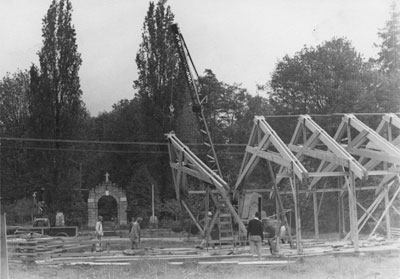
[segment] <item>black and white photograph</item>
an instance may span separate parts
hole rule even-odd
[[[396,279],[400,277],[400,0],[31,0],[0,0],[0,279],[42,279],[196,278],[309,279]]]

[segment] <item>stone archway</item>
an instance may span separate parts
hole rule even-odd
[[[88,227],[94,228],[99,214],[99,200],[102,199],[100,204],[102,204],[105,199],[107,203],[112,203],[113,199],[116,203],[116,210],[117,215],[115,220],[117,227],[127,225],[127,203],[126,192],[120,187],[110,181],[108,173],[107,172],[105,181],[90,190],[89,194],[88,203]],[[108,214],[114,215],[116,213],[112,212]],[[107,214],[107,218],[109,217]]]

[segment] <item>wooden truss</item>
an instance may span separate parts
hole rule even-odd
[[[234,188],[235,192],[240,187],[245,179],[251,174],[261,158],[265,159],[265,160],[279,164],[282,168],[281,173],[281,177],[285,176],[289,177],[292,173],[303,183],[308,177],[308,172],[300,162],[283,142],[262,116],[256,116],[254,119],[254,125],[247,145],[239,174],[239,176]]]
[[[339,192],[339,204],[343,204],[343,194],[347,193],[349,202],[350,232],[345,238],[351,237],[354,244],[355,252],[359,250],[358,234],[371,218],[376,224],[371,233],[375,232],[378,226],[382,226],[382,219],[386,220],[386,230],[390,238],[390,210],[400,215],[400,210],[394,205],[400,194],[400,118],[393,114],[384,115],[376,131],[370,128],[351,114],[345,114],[333,138],[308,115],[301,115],[290,142],[287,146],[269,125],[264,117],[256,116],[249,140],[245,152],[238,178],[233,188],[234,193],[241,191],[261,191],[274,193],[280,206],[279,211],[284,212],[278,186],[285,178],[289,180],[295,205],[296,231],[296,238],[298,253],[302,253],[299,194],[312,194],[314,205],[314,218],[316,234],[318,238],[318,216],[325,192]],[[240,230],[245,233],[246,229],[238,214],[230,202],[229,195],[231,188],[220,176],[213,171],[182,143],[172,132],[167,135],[171,165],[177,198],[188,211],[195,223],[196,221],[184,199],[183,193],[187,193],[186,179],[187,175],[197,178],[215,188],[210,192],[216,192],[226,204],[235,221],[239,224]],[[243,184],[251,174],[261,159],[266,160],[273,185],[273,189],[245,190]],[[375,199],[369,206],[363,205],[357,199],[356,191],[376,191]],[[376,211],[383,200],[385,204],[384,210],[377,216]],[[326,182],[331,178],[337,178],[336,188]],[[372,178],[380,184],[373,186],[365,184]],[[272,163],[279,166],[279,170],[275,173],[272,167]],[[363,214],[358,219],[357,210],[362,210]],[[340,216],[344,225],[343,208]],[[204,228],[197,224],[200,230],[204,233]],[[322,195],[318,205],[318,193]]]
[[[308,172],[300,162],[283,142],[262,116],[256,116],[254,119],[254,124],[242,163],[238,179],[233,190],[237,191],[243,183],[246,178],[251,174],[260,159],[264,159],[268,161],[269,171],[273,180],[274,189],[280,207],[280,211],[282,214],[283,222],[287,223],[279,193],[278,184],[283,178],[289,178],[294,198],[295,206],[296,235],[297,247],[299,253],[302,253],[301,236],[301,228],[299,208],[299,183],[302,184],[308,179]],[[280,165],[280,177],[276,180],[270,162]]]
[[[393,190],[398,184],[399,177],[400,150],[394,145],[400,145],[400,119],[394,114],[384,116],[381,123],[376,131],[372,130],[353,115],[349,114],[344,116],[340,125],[333,138],[307,115],[300,116],[290,143],[287,147],[268,124],[263,117],[255,117],[254,124],[244,157],[238,179],[235,185],[235,190],[239,189],[261,159],[267,160],[270,168],[270,161],[281,166],[276,176],[272,173],[274,187],[273,192],[278,193],[277,186],[284,178],[289,178],[295,203],[296,227],[300,227],[298,200],[299,193],[312,194],[314,203],[314,216],[316,233],[318,237],[318,215],[324,192],[331,192],[348,193],[349,199],[350,227],[351,236],[357,252],[359,248],[358,234],[367,221],[372,217],[377,223],[373,231],[374,232],[382,220],[384,214],[386,216],[387,232],[390,228],[388,208],[392,207],[396,213],[400,214],[393,204],[400,190]],[[381,194],[376,196],[374,203],[366,210],[357,200],[356,194],[357,190],[374,190]],[[326,189],[326,178],[339,177],[343,184],[336,188]],[[381,217],[375,218],[372,213],[384,198],[386,205]],[[381,178],[379,186],[365,186],[368,177]],[[365,211],[364,215],[357,219],[357,206]],[[307,189],[299,189],[296,182],[296,178]],[[388,195],[390,188],[394,193],[390,199]],[[318,206],[318,193],[323,193]],[[318,188],[324,178],[323,189]],[[300,231],[297,231],[297,239],[301,238]],[[307,168],[301,163],[307,160]],[[386,139],[380,135],[385,134]],[[356,180],[359,186],[361,187],[356,187]]]
[[[371,218],[376,222],[371,234],[375,233],[376,230],[381,224],[384,217],[386,221],[386,227],[387,237],[391,238],[390,209],[400,215],[399,211],[393,204],[398,197],[399,191],[400,175],[400,150],[398,147],[400,143],[400,139],[398,130],[400,129],[400,120],[395,114],[385,114],[376,131],[373,130],[360,121],[353,115],[349,114],[344,116],[335,136],[335,140],[347,143],[346,148],[367,170],[369,176],[380,180],[378,187],[375,190],[375,198],[368,208],[367,208],[357,201],[357,206],[365,212],[357,221],[358,233],[362,230]],[[385,201],[385,208],[381,215],[377,217],[373,215],[383,200]],[[392,197],[389,196],[392,191]]]
[[[222,201],[227,208],[234,219],[237,222],[242,233],[246,236],[247,230],[235,209],[231,204],[229,196],[230,188],[227,182],[226,182],[201,160],[185,145],[178,139],[174,133],[168,133],[166,136],[168,141],[168,145],[170,160],[170,165],[172,172],[177,200],[182,204],[202,233],[205,233],[204,228],[198,222],[191,212],[189,207],[185,201],[185,195],[188,191],[186,183],[186,179],[187,175],[194,177],[212,186],[216,190]],[[220,202],[212,195],[211,196],[218,207]],[[213,219],[212,224],[216,221]],[[210,231],[207,232],[209,235]]]

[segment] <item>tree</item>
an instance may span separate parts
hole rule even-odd
[[[69,0],[53,0],[43,20],[42,34],[43,40],[43,46],[38,53],[39,59],[39,67],[32,65],[30,72],[31,81],[30,94],[30,106],[31,128],[30,133],[32,137],[42,138],[54,140],[53,144],[43,143],[38,147],[51,149],[47,152],[42,152],[34,156],[33,161],[37,163],[38,175],[35,183],[45,185],[52,197],[54,206],[61,206],[64,196],[58,195],[62,182],[68,181],[68,156],[61,152],[62,146],[58,139],[79,138],[81,134],[83,121],[88,116],[81,99],[82,93],[78,73],[82,61],[81,56],[77,49],[75,28],[72,24],[72,6]]]
[[[272,90],[270,100],[275,109],[276,114],[321,114],[339,112],[347,112],[356,111],[358,102],[365,93],[367,88],[366,78],[367,68],[362,59],[360,54],[356,52],[349,41],[343,38],[338,38],[326,42],[316,47],[305,47],[293,57],[285,56],[277,65],[275,70],[272,75],[270,86]]]
[[[8,73],[0,82],[0,103],[1,107],[0,116],[0,122],[2,134],[12,136],[18,137],[24,134],[26,130],[27,120],[29,115],[28,112],[28,107],[29,75],[27,71],[19,71],[12,74]]]
[[[182,109],[185,89],[183,75],[179,67],[178,53],[175,46],[170,26],[173,22],[174,16],[169,6],[166,7],[166,1],[160,1],[156,4],[150,1],[149,8],[143,26],[142,41],[136,56],[136,62],[138,70],[138,77],[134,82],[134,88],[136,91],[136,98],[139,100],[141,109],[141,121],[143,124],[143,132],[147,140],[159,142],[164,140],[164,134],[176,128],[177,117]],[[173,191],[170,173],[168,156],[164,147],[159,147],[159,152],[158,156],[150,156],[142,163],[147,165],[150,170],[158,174],[155,178],[161,194],[162,198],[168,198]]]
[[[0,82],[0,131],[2,137],[8,137],[17,138],[26,136],[29,114],[28,109],[29,105],[28,101],[29,87],[29,73],[26,71],[18,71],[12,74],[8,73]],[[1,141],[1,186],[1,196],[11,201],[21,198],[27,195],[29,171],[27,168],[27,156],[26,143],[21,141]]]
[[[377,71],[374,72],[374,79],[373,86],[371,86],[371,91],[374,94],[377,101],[377,109],[386,112],[397,112],[400,108],[400,81],[399,77],[400,73],[400,25],[399,18],[400,14],[397,10],[395,1],[391,6],[390,15],[389,19],[386,23],[385,27],[377,33],[382,43],[377,45],[380,49],[377,59],[371,59],[371,62],[374,64]]]
[[[397,10],[396,3],[397,2],[393,1],[391,6],[389,19],[386,23],[384,28],[380,31],[378,33],[379,38],[381,39],[381,44],[377,45],[380,49],[378,56],[378,58],[374,61],[378,64],[379,70],[385,73],[399,73],[400,69],[400,25],[399,18],[400,14]]]
[[[136,62],[138,69],[138,79],[134,81],[134,87],[137,91],[136,96],[140,99],[142,106],[143,121],[147,128],[146,133],[150,139],[163,139],[163,134],[174,128],[174,118],[170,108],[172,104],[175,115],[182,105],[183,94],[177,94],[176,92],[184,93],[184,80],[179,68],[178,53],[175,47],[172,34],[170,30],[170,26],[173,22],[174,16],[169,6],[165,7],[166,1],[159,1],[156,5],[150,1],[148,12],[143,25],[142,41],[136,56]]]

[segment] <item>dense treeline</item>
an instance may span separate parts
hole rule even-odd
[[[197,143],[199,139],[195,118],[191,110],[186,84],[169,27],[174,20],[174,16],[166,1],[151,2],[143,24],[142,42],[136,54],[138,77],[133,83],[133,99],[119,101],[110,111],[91,117],[80,97],[85,93],[80,89],[79,70],[82,61],[76,41],[76,31],[72,23],[72,6],[70,0],[53,0],[43,20],[43,45],[38,53],[40,65],[32,65],[30,69],[6,75],[0,82],[1,165],[1,193],[3,210],[8,211],[10,222],[23,222],[29,220],[37,209],[32,196],[36,191],[36,199],[44,200],[45,210],[51,217],[58,211],[64,212],[68,224],[84,225],[86,221],[86,202],[88,191],[104,180],[104,173],[109,172],[111,180],[127,190],[128,200],[128,216],[148,217],[151,213],[151,184],[155,184],[156,212],[161,219],[177,218],[179,209],[174,199],[174,191],[164,134],[173,130],[185,143]],[[400,36],[399,15],[393,4],[388,22],[378,33],[378,57],[367,60],[355,49],[348,38],[334,38],[317,46],[306,46],[292,56],[287,55],[278,62],[270,80],[260,87],[268,97],[254,96],[237,84],[229,84],[219,81],[211,69],[205,70],[200,78],[203,89],[209,100],[205,109],[212,135],[216,143],[247,143],[255,115],[308,114],[326,114],[344,112],[397,112],[400,107]],[[225,179],[232,184],[236,180],[240,167],[244,147],[225,147],[217,146],[217,150]],[[296,122],[295,118],[272,118],[270,124],[285,141],[289,140]],[[269,177],[261,169],[253,174],[250,184],[259,187],[268,183]],[[329,131],[334,130],[334,122],[325,118],[319,123]],[[272,213],[273,207],[267,207]]]

